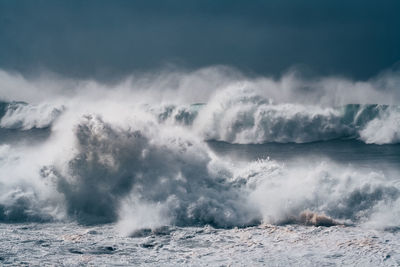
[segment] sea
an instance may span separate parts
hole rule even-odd
[[[51,76],[32,79],[0,71],[0,266],[400,266],[400,113],[399,78],[391,74],[360,82],[339,78],[302,79],[290,73],[278,79],[263,77],[247,77],[221,67],[211,67],[197,71],[133,75],[119,82],[110,83],[88,80],[75,80]]]

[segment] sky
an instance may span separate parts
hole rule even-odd
[[[308,0],[263,0],[240,1],[236,0],[138,0],[134,1],[118,0],[111,1],[99,0],[62,1],[58,0],[0,0],[0,69],[20,73],[27,76],[46,71],[69,77],[88,78],[103,80],[118,78],[133,72],[151,71],[168,68],[196,69],[213,65],[229,65],[244,72],[260,75],[279,75],[293,67],[308,70],[319,75],[339,75],[355,79],[367,79],[383,70],[398,66],[400,59],[400,1],[396,0]]]

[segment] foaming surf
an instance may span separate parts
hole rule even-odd
[[[289,73],[278,80],[267,78],[250,78],[229,69],[214,67],[190,73],[164,73],[159,75],[133,76],[116,85],[106,85],[93,81],[46,80],[32,81],[2,72],[0,76],[4,95],[15,85],[27,86],[30,92],[42,89],[50,93],[39,101],[33,93],[24,97],[12,92],[0,105],[0,133],[2,140],[0,147],[0,222],[77,222],[83,225],[115,223],[125,235],[134,235],[142,229],[161,229],[165,226],[189,227],[210,225],[217,228],[228,229],[265,224],[284,225],[288,223],[319,226],[352,225],[381,229],[399,227],[400,197],[399,170],[395,164],[390,165],[391,171],[383,170],[378,164],[359,169],[353,156],[340,161],[341,154],[335,142],[339,140],[362,146],[373,157],[378,145],[385,145],[396,156],[400,135],[400,108],[395,86],[399,80],[395,73],[386,74],[366,82],[354,82],[344,79],[324,78],[308,81]],[[312,160],[299,149],[292,149],[295,144],[317,148],[317,143],[330,144],[336,158],[311,152],[316,157]],[[251,157],[234,157],[229,152],[236,147],[241,154],[246,145],[256,147],[247,150]],[[264,151],[265,144],[276,147],[275,152]],[[342,95],[347,89],[350,93],[347,98]],[[198,98],[194,97],[198,91],[202,92]],[[217,149],[224,146],[229,149]]]

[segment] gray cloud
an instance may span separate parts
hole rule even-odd
[[[191,69],[216,64],[230,65],[251,73],[276,75],[294,65],[305,65],[320,74],[339,74],[361,79],[368,78],[383,69],[393,66],[400,58],[399,16],[400,2],[395,0],[381,1],[276,1],[247,1],[231,0],[179,1],[175,0],[157,1],[95,1],[91,0],[73,1],[49,1],[45,0],[29,1],[14,1],[0,0],[0,68],[21,72],[26,75],[38,71],[47,70],[69,76],[88,78],[109,79],[137,71],[143,71],[164,67],[169,64]]]

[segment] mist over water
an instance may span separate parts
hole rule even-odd
[[[278,79],[263,77],[249,77],[231,68],[219,66],[189,72],[167,72],[134,74],[117,83],[105,84],[92,80],[76,80],[48,75],[27,79],[18,74],[0,71],[0,139],[0,222],[77,222],[84,225],[115,223],[123,234],[129,235],[140,229],[160,227],[165,225],[182,227],[211,225],[218,228],[246,227],[266,223],[280,225],[290,223],[312,225],[354,225],[377,229],[399,228],[400,199],[399,168],[396,163],[399,159],[400,125],[400,77],[397,72],[387,71],[367,81],[353,81],[338,77],[303,78],[297,71],[290,71]]]
[[[398,0],[307,1],[169,0],[112,0],[59,1],[39,0],[0,1],[0,266],[357,266],[400,266],[400,53],[399,16],[400,4]]]

